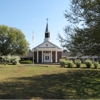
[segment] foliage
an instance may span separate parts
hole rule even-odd
[[[78,60],[75,60],[76,67],[78,67],[78,69],[81,65],[81,60],[77,59]]]
[[[66,62],[68,68],[70,68],[74,67],[74,64],[72,60],[67,60],[67,64]]]
[[[74,65],[73,61],[71,60],[60,59],[60,63],[61,67],[65,67],[66,64],[68,68],[72,68]]]
[[[11,64],[15,65],[19,62],[20,58],[19,56],[12,56],[8,55],[6,56],[2,56],[2,59],[5,65],[6,64],[13,63]]]
[[[85,60],[85,63],[88,69],[89,68],[92,66],[92,61],[90,59],[86,59],[88,60]]]
[[[94,62],[93,64],[96,69],[99,65],[99,63],[98,62]]]
[[[66,60],[64,59],[60,59],[59,64],[60,62],[61,67],[65,67],[66,63]]]
[[[29,45],[25,38],[24,34],[21,32],[22,31],[16,28],[10,27],[4,25],[0,25],[0,55],[8,55],[9,54],[14,55],[18,54],[16,55],[22,55],[28,53],[29,47]]]
[[[2,61],[3,59],[4,64],[10,63],[11,59],[11,56],[9,55],[7,56],[2,56]]]
[[[32,64],[32,61],[30,60],[23,60],[19,62],[22,64]]]
[[[11,64],[16,65],[17,63],[17,61],[15,60],[11,62],[13,63]]]
[[[17,65],[15,64],[19,63],[20,59],[20,57],[18,56],[12,56],[11,59],[12,64]]]
[[[70,7],[70,11],[65,10],[65,18],[68,19],[66,20],[72,24],[68,26],[65,28],[65,33],[66,33],[64,37],[64,39],[59,33],[58,36],[60,43],[61,41],[62,46],[66,48],[70,51],[75,54],[78,52],[79,52],[85,55],[100,55],[100,27],[99,29],[100,25],[100,0],[72,0],[71,3]]]

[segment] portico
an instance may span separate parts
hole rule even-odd
[[[33,54],[35,55],[35,58],[38,64],[39,63],[52,62],[50,63],[55,62],[55,63],[59,62],[58,56],[59,58],[61,55],[60,51],[56,48],[54,49],[49,50],[45,48],[44,50],[42,47],[42,50],[38,49],[33,52],[37,54]]]

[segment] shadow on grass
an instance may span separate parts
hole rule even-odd
[[[49,75],[45,75],[45,74],[40,76],[28,77],[12,78],[11,81],[0,83],[0,99],[34,99],[87,99],[96,98],[100,98],[100,71],[96,70],[75,70],[73,71],[69,71],[65,73],[55,74]]]

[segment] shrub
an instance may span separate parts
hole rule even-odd
[[[85,63],[88,69],[89,68],[92,66],[92,61],[90,59],[86,59],[88,60],[85,60]]]
[[[73,61],[71,60],[60,59],[60,62],[59,60],[61,67],[65,67],[66,64],[68,68],[72,68],[74,65]]]
[[[19,62],[22,64],[32,64],[32,61],[30,60],[24,60]]]
[[[66,63],[66,60],[64,59],[60,59],[59,62],[61,66],[61,67],[65,67]]]
[[[69,68],[70,68],[74,67],[74,64],[72,60],[67,60],[66,63],[68,67]]]
[[[2,57],[4,64],[8,64],[11,63],[15,65],[19,62],[20,58],[19,56],[14,56],[8,55],[6,56],[2,56]]]
[[[12,64],[15,65],[19,62],[16,61],[12,61]]]
[[[5,65],[9,63],[10,63],[11,59],[11,56],[9,55],[5,56],[2,56],[3,61]]]
[[[94,62],[93,64],[96,69],[99,65],[99,63],[98,62]]]
[[[15,65],[19,63],[20,57],[18,56],[12,56],[11,59],[12,64]]]
[[[81,60],[75,60],[76,67],[78,67],[78,69],[81,65]]]

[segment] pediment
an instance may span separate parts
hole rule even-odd
[[[54,44],[50,42],[47,41],[42,43],[41,44],[34,48],[34,49],[41,48],[55,48],[62,49],[60,48]]]

